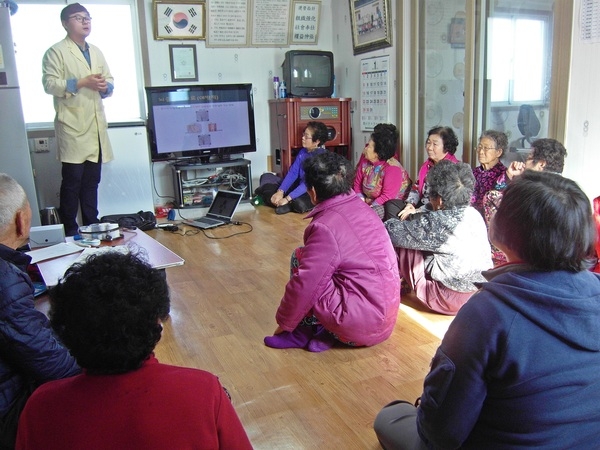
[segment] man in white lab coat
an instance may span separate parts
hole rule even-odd
[[[60,216],[68,236],[78,234],[77,215],[80,205],[83,226],[98,222],[97,198],[101,172],[101,163],[113,160],[113,154],[107,131],[107,124],[102,99],[111,96],[114,88],[114,81],[102,52],[96,47],[85,42],[91,31],[91,18],[86,8],[77,2],[66,6],[61,13],[61,22],[67,33],[66,38],[49,48],[43,58],[43,83],[45,92],[54,96],[55,115],[55,131],[58,147],[58,156],[62,164],[62,182],[60,192]]]

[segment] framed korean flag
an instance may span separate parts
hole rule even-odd
[[[192,40],[204,40],[206,35],[205,23],[205,1],[179,0],[180,1],[161,0],[153,0],[154,38],[157,40],[164,40],[168,39],[179,40],[187,39]]]

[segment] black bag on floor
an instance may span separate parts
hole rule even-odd
[[[149,211],[138,211],[140,212],[129,214],[119,214],[103,216],[100,220],[101,222],[116,223],[118,224],[120,228],[137,228],[144,231],[156,228],[156,218],[153,212]]]

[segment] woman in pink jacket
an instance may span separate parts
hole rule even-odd
[[[306,348],[310,351],[317,352],[329,349],[338,341],[351,346],[372,346],[390,337],[396,322],[400,300],[400,284],[396,256],[388,235],[378,215],[352,192],[352,169],[348,160],[334,153],[326,152],[306,161],[304,167],[307,189],[312,201],[316,206],[308,216],[312,219],[304,234],[304,246],[296,249],[292,257],[292,273],[276,315],[278,326],[274,334],[265,338],[265,345],[274,348]]]

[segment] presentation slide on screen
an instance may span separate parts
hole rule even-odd
[[[219,103],[199,103],[180,105],[160,105],[153,108],[157,146],[159,153],[166,153],[196,150],[230,147],[250,144],[250,135],[248,115],[248,106],[246,102],[221,102]]]

